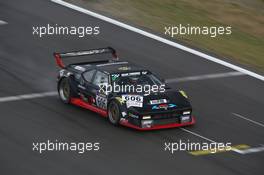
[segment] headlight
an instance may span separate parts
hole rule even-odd
[[[142,119],[151,119],[151,116],[143,116]]]
[[[192,112],[190,111],[184,111],[183,114],[184,115],[190,114]]]

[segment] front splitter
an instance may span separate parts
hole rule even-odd
[[[127,127],[142,131],[151,130],[156,130],[163,129],[174,128],[181,127],[185,126],[194,125],[196,121],[195,120],[194,116],[192,116],[192,118],[191,122],[181,123],[174,123],[163,125],[156,125],[152,127],[146,128],[142,128],[137,126],[130,123],[126,120],[124,120],[120,121],[120,124]]]

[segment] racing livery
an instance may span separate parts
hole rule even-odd
[[[53,53],[57,64],[60,68],[57,87],[59,96],[62,102],[77,105],[95,112],[104,117],[108,118],[111,123],[115,125],[122,125],[140,130],[148,130],[178,127],[192,125],[196,122],[192,114],[192,108],[187,96],[184,91],[173,90],[166,86],[164,82],[148,70],[139,66],[123,61],[119,60],[114,49],[110,47],[105,48],[95,49],[82,51],[78,51],[63,53]],[[145,92],[109,91],[109,85],[119,85],[119,87],[123,85],[156,85],[160,87],[164,87],[163,91],[157,91],[159,92],[149,91],[148,95]],[[87,61],[86,57],[100,54],[112,54],[112,59],[97,59]],[[63,61],[68,58],[72,58],[76,59],[85,57],[86,61],[71,63],[65,66]],[[100,85],[106,85],[103,87]]]

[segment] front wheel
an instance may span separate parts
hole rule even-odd
[[[120,120],[120,114],[121,116],[119,105],[116,101],[114,101],[114,100],[110,102],[108,106],[108,117],[110,122],[115,125],[118,125]]]

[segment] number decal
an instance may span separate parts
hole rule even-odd
[[[107,98],[99,95],[97,95],[96,98],[96,104],[99,108],[106,109],[107,109]]]
[[[132,106],[137,107],[142,107],[143,105],[143,96],[137,95],[122,95],[122,100],[126,101],[127,108],[128,108]]]

